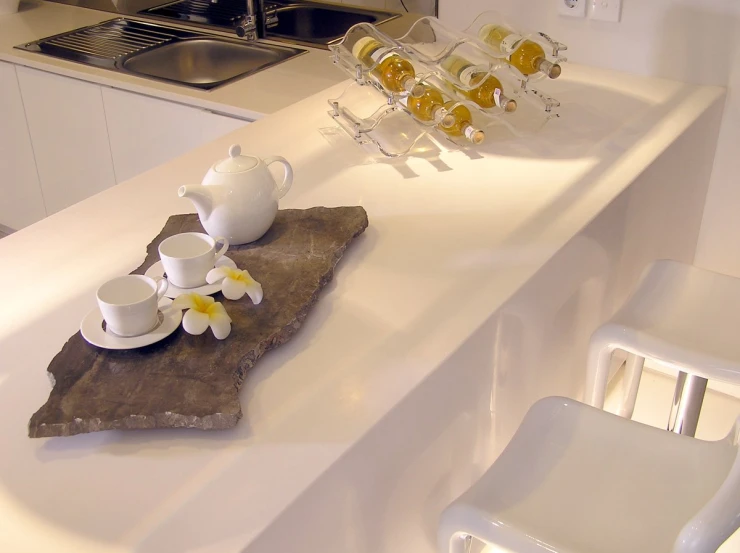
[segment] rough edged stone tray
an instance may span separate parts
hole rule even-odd
[[[55,381],[49,399],[32,417],[29,424],[29,437],[65,436],[111,429],[185,428],[222,429],[233,427],[242,416],[238,393],[246,373],[265,352],[286,342],[297,331],[325,285],[332,279],[335,266],[346,248],[368,226],[367,214],[362,207],[318,208],[303,210],[281,210],[267,234],[255,243],[230,248],[228,254],[240,268],[246,268],[263,286],[265,294],[262,304],[254,306],[247,296],[238,301],[225,300],[220,293],[215,296],[217,301],[222,301],[233,321],[231,336],[220,342],[209,331],[199,336],[190,336],[180,328],[165,340],[138,350],[108,351],[89,345],[79,332],[70,338],[48,367]],[[163,239],[180,232],[203,231],[196,214],[171,216],[162,231],[147,248],[147,259],[134,273],[141,274],[158,259],[157,247]]]

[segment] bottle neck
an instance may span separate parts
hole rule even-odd
[[[415,76],[408,75],[402,80],[401,84],[404,90],[414,97],[419,98],[424,95],[425,89],[423,84],[417,83]]]
[[[491,93],[489,100],[496,106],[503,109],[507,112],[511,112],[516,110],[517,105],[515,101],[509,98],[503,94],[503,89],[501,88],[499,82],[499,86],[496,86]]]
[[[517,110],[518,105],[516,101],[505,96],[501,94],[498,100],[498,105],[507,113],[511,113]]]
[[[554,79],[560,76],[562,70],[560,65],[556,63],[551,62],[544,58],[540,58],[535,61],[535,66],[537,70],[548,76],[550,78]]]
[[[482,143],[485,138],[485,134],[482,130],[474,128],[472,124],[466,124],[462,129],[463,134],[467,140],[477,145]]]
[[[437,104],[432,108],[431,112],[434,120],[436,124],[443,128],[449,128],[453,126],[455,122],[455,117],[450,113],[441,105]]]

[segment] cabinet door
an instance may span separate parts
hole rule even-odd
[[[17,78],[15,65],[0,61],[0,225],[16,230],[42,219],[46,215],[33,152]]]
[[[115,184],[113,168],[100,86],[24,67],[18,66],[17,72],[46,209],[49,215],[95,194]]]
[[[245,125],[249,122],[218,115],[207,111],[116,89],[103,87],[103,96],[111,148],[117,182],[122,182],[215,139]]]

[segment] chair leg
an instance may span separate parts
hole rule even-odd
[[[624,393],[619,407],[617,413],[620,417],[631,419],[634,411],[639,387],[644,366],[645,358],[631,353],[627,356],[624,378]]]
[[[695,435],[708,381],[704,378],[698,376],[680,372],[677,382],[667,429],[675,433],[693,437]]]
[[[586,387],[584,397],[584,403],[603,410],[610,368],[610,362],[612,354],[615,348],[610,345],[605,345],[596,341],[592,337],[592,343],[589,352],[587,364],[587,374]]]
[[[470,553],[470,549],[472,538],[472,536],[460,533],[452,536],[447,543],[447,547],[443,549],[441,545],[440,550],[439,548],[440,553]]]
[[[495,546],[493,550],[516,551],[534,550],[522,546],[522,539],[518,531],[510,531],[506,525],[493,523],[488,515],[472,505],[465,503],[464,496],[449,506],[441,513],[438,529],[438,553],[470,553],[473,539],[489,545]],[[529,542],[530,538],[526,537],[524,541]]]

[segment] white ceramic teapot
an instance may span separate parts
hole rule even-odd
[[[256,240],[265,234],[274,221],[278,207],[278,200],[284,196],[291,187],[293,174],[291,165],[284,158],[276,156],[263,159],[253,156],[241,155],[240,145],[232,145],[229,150],[229,157],[214,164],[203,179],[202,185],[188,185],[179,187],[178,196],[190,199],[195,205],[201,224],[209,235],[226,237],[231,245],[245,244]],[[284,166],[285,174],[282,183],[277,184],[267,167],[276,161]]]

